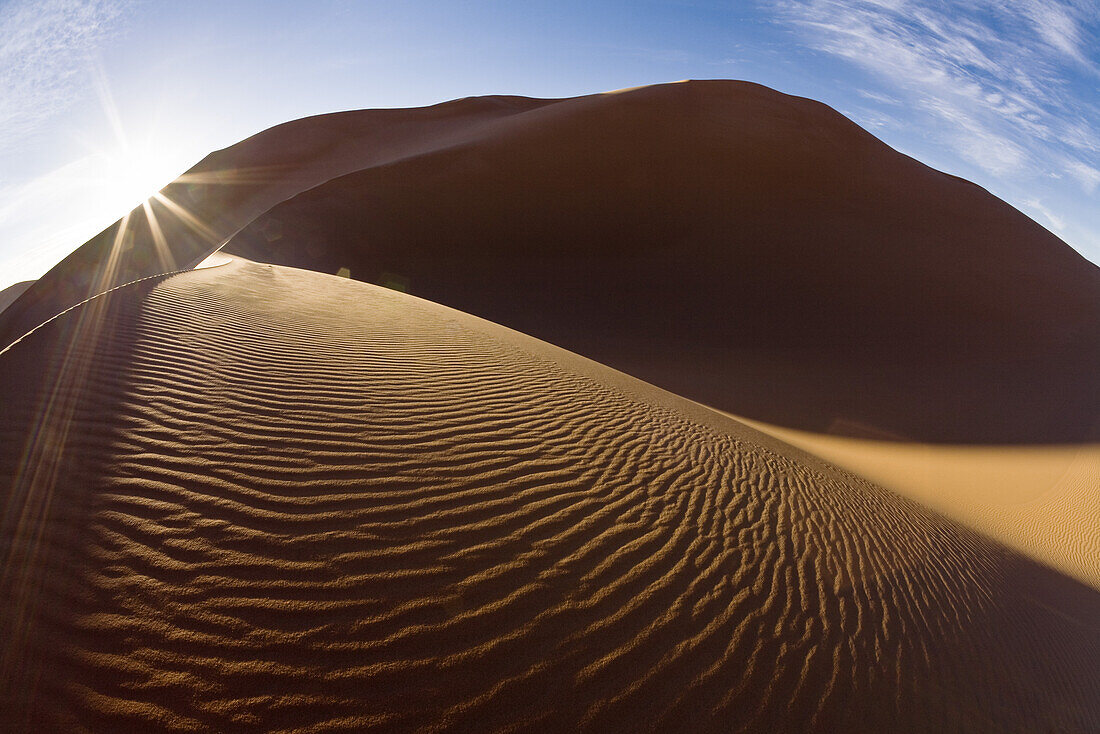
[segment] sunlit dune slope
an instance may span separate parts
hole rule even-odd
[[[509,117],[493,134],[363,169],[307,191],[259,217],[226,247],[247,257],[334,273],[346,266],[354,278],[391,285],[540,337],[707,404],[748,417],[807,430],[936,442],[1045,443],[1093,441],[1100,435],[1100,270],[1030,219],[972,183],[940,173],[894,151],[829,107],[748,83],[714,81],[663,85],[549,103]]]
[[[844,437],[795,430],[741,418],[750,425],[876,483],[928,506],[1100,590],[1100,444],[1041,446],[970,446],[914,443]]]
[[[1100,727],[1100,609],[1097,595],[927,511],[730,420],[570,353],[471,316],[382,288],[322,274],[241,261],[126,286],[55,319],[0,355],[0,496],[3,500],[0,659],[6,724],[73,730],[286,731],[362,730],[589,731],[1094,731]]]

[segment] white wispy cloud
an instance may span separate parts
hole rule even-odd
[[[1065,166],[1069,174],[1079,181],[1082,186],[1090,194],[1095,193],[1100,183],[1100,170],[1082,162],[1076,160],[1066,161]]]
[[[1018,8],[1030,21],[1037,35],[1052,48],[1085,65],[1091,65],[1082,48],[1083,42],[1081,27],[1082,15],[1088,12],[1096,13],[1096,7],[1088,3],[1068,3],[1062,4],[1048,0],[1018,0]]]
[[[1096,98],[1073,93],[1074,85],[1100,82],[1096,29],[1100,22],[1100,0],[961,0],[952,4],[927,0],[781,0],[777,7],[777,21],[798,30],[805,46],[850,62],[874,74],[894,96],[939,123],[930,127],[960,157],[996,176],[1039,171],[1047,175],[1068,174],[1090,192],[1096,188],[1095,173],[1100,166],[1100,109]],[[878,92],[860,92],[871,101]]]
[[[98,50],[118,33],[129,0],[16,0],[0,4],[0,150],[25,141],[43,121],[67,109],[75,98],[82,95],[89,80],[88,71]]]
[[[1039,215],[1041,219],[1045,220],[1053,232],[1061,236],[1066,228],[1066,222],[1064,218],[1054,212],[1050,209],[1038,199],[1030,199],[1023,202],[1024,206]]]

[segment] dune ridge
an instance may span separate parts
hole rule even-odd
[[[204,731],[475,730],[910,731],[1090,731],[1100,726],[1100,636],[1097,594],[899,497],[753,430],[563,350],[443,306],[348,279],[238,260],[228,265],[133,283],[54,320],[0,356],[0,477],[12,478],[4,489],[2,594],[15,602],[0,609],[3,698],[10,722],[42,721],[44,729]],[[28,473],[27,458],[50,456],[50,471]]]
[[[0,313],[4,310],[32,285],[35,281],[23,281],[11,285],[0,291]]]

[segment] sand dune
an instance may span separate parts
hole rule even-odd
[[[1098,595],[930,512],[751,429],[580,357],[482,320],[396,292],[332,276],[242,261],[126,286],[66,313],[0,355],[0,476],[7,478],[3,519],[3,707],[9,727],[103,731],[614,730],[763,731],[1094,731],[1100,726]]]
[[[933,170],[895,151],[823,104],[743,82],[705,80],[560,100],[483,96],[412,110],[370,110],[307,118],[274,128],[210,156],[153,200],[67,258],[0,316],[0,343],[6,344],[71,305],[117,284],[195,264],[229,238],[228,250],[254,259],[333,273],[347,267],[353,278],[394,286],[538,336],[724,411],[802,430],[953,443],[1076,443],[1100,441],[1100,271],[1032,220],[973,184]]]
[[[898,154],[826,106],[742,82],[690,82],[560,100],[489,96],[411,110],[366,110],[292,121],[216,153],[24,290],[0,293],[0,409],[0,690],[0,727],[16,731],[1100,731],[1100,609],[1095,452],[1100,436],[1100,272],[1051,234],[985,191]],[[693,402],[746,416],[761,430]]]
[[[360,170],[304,192],[259,217],[226,247],[249,258],[334,273],[346,266],[354,278],[398,287],[553,342],[710,406],[767,422],[811,431],[894,436],[913,441],[964,443],[1080,443],[1100,440],[1100,271],[1039,225],[973,184],[939,173],[897,152],[824,105],[746,83],[715,81],[664,85],[554,102],[513,116],[487,136]]]

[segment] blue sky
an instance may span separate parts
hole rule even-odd
[[[971,179],[1026,212],[1094,262],[1100,262],[1100,0],[779,0],[775,2],[572,2],[459,2],[354,2],[346,1],[270,2],[123,0],[0,0],[0,286],[34,277],[208,153],[279,122],[340,109],[422,105],[468,95],[502,93],[558,97],[689,78],[741,78],[827,102],[893,146],[937,168]]]

